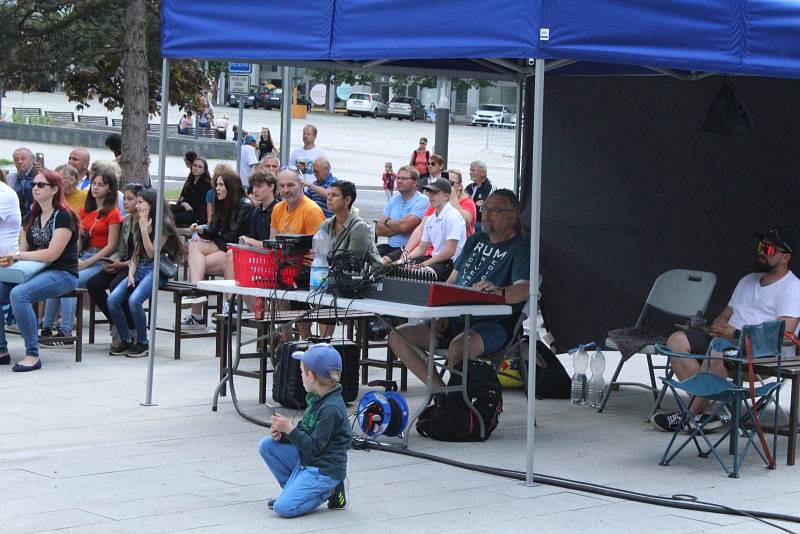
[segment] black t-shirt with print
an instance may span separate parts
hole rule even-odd
[[[77,244],[78,234],[74,218],[67,210],[55,210],[42,228],[41,214],[37,216],[26,235],[26,239],[29,250],[41,250],[49,247],[55,229],[64,228],[70,230],[71,236],[66,246],[59,257],[48,265],[45,269],[66,271],[76,276],[78,275],[78,248]]]

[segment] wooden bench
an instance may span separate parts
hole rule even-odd
[[[198,137],[207,138],[215,138],[214,131],[210,128],[200,128],[198,132]],[[188,127],[182,135],[190,136],[194,137],[196,128],[192,127]]]
[[[46,111],[45,112],[45,116],[53,120],[53,122],[62,122],[71,123],[75,121],[75,116],[73,112]]]
[[[92,124],[106,126],[108,126],[108,117],[104,116],[79,115],[77,118],[79,123]]]
[[[193,284],[189,282],[175,281],[170,281],[159,290],[172,293],[174,306],[175,317],[173,327],[168,327],[156,326],[157,330],[166,332],[170,332],[174,334],[174,359],[180,359],[181,347],[181,341],[184,339],[190,339],[217,336],[216,332],[204,331],[183,331],[181,325],[182,299],[216,295],[216,293],[199,289]],[[209,309],[209,301],[203,305],[203,317],[208,325],[210,324]],[[216,304],[216,311],[221,313],[222,298],[218,298]]]
[[[323,321],[340,320],[347,325],[346,338],[360,344],[361,356],[359,362],[361,366],[363,386],[367,383],[368,366],[384,366],[387,370],[387,379],[391,379],[393,367],[386,367],[385,363],[378,360],[369,360],[368,355],[369,348],[374,348],[385,342],[370,342],[368,338],[369,320],[375,317],[372,313],[350,311],[345,315],[340,309],[324,308],[315,312],[310,319]],[[267,364],[267,358],[271,357],[271,351],[266,347],[265,338],[257,343],[255,352],[240,352],[240,359],[259,359],[258,371],[235,370],[234,375],[259,379],[259,403],[266,403],[267,388],[266,383],[267,374],[272,371]],[[228,354],[227,343],[229,336],[227,329],[227,317],[218,313],[214,317],[216,328],[216,353],[220,360],[220,381],[224,377],[232,354]],[[266,338],[271,322],[269,318],[256,320],[253,313],[242,313],[242,328],[256,329],[256,337]],[[296,310],[276,311],[276,324],[281,325],[293,322],[305,312]],[[401,366],[401,386],[404,391],[407,386],[407,370]],[[227,387],[223,385],[220,394],[225,397]],[[279,339],[280,334],[276,332],[275,336]],[[378,362],[380,365],[365,362]]]
[[[123,119],[120,119],[112,118],[112,126],[115,127],[120,127],[120,129],[123,125]]]
[[[41,108],[12,107],[12,116],[18,116],[24,118],[38,118],[42,116],[42,112]]]
[[[167,124],[167,136],[175,136],[179,135],[178,130],[178,124]],[[148,133],[160,133],[161,125],[157,123],[148,123]]]
[[[800,400],[800,358],[782,358],[781,362],[780,377],[790,381],[790,407],[788,424],[777,429],[777,434],[788,437],[787,454],[787,465],[795,465],[798,427],[798,404]],[[777,377],[777,359],[755,359],[753,365],[754,372],[763,377]],[[761,424],[765,432],[773,433],[772,427],[764,424],[766,420]]]
[[[82,362],[83,323],[83,308],[84,298],[88,298],[88,290],[84,288],[76,288],[76,289],[58,298],[76,298],[76,323],[74,333],[72,336],[58,338],[60,342],[73,342],[75,350],[75,362]],[[15,326],[11,327],[6,327],[6,333],[20,335],[19,329]],[[47,344],[42,342],[42,337],[39,340],[40,347]]]

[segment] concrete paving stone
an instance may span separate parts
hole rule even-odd
[[[2,530],[4,534],[23,534],[56,530],[89,525],[101,526],[109,532],[113,521],[109,518],[96,514],[73,508],[69,509],[10,516],[2,519]]]
[[[179,495],[163,496],[155,498],[150,498],[104,503],[90,503],[80,506],[82,510],[117,520],[151,516],[176,511],[185,511],[214,508],[224,506],[224,502],[209,497],[192,494],[181,494]]]

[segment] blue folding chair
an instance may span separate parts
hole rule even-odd
[[[775,469],[774,457],[777,445],[777,432],[773,432],[773,444],[770,452],[759,421],[771,403],[775,405],[773,427],[777,429],[777,420],[779,395],[782,379],[756,386],[751,361],[761,358],[777,358],[777,374],[780,378],[781,348],[785,327],[784,321],[771,321],[755,325],[747,325],[742,328],[738,348],[722,338],[713,339],[705,355],[697,355],[673,351],[664,345],[658,344],[656,348],[659,352],[672,358],[687,358],[700,359],[704,361],[701,371],[682,382],[671,378],[670,363],[667,364],[667,376],[660,379],[672,392],[683,418],[683,424],[675,431],[662,456],[660,465],[668,465],[691,441],[702,458],[712,454],[730,478],[737,478],[745,457],[751,446],[769,468]],[[704,428],[707,422],[720,415],[726,408],[732,416],[729,429],[714,442],[710,440]],[[707,372],[709,361],[720,356],[735,364],[734,382]],[[711,417],[698,420],[692,416],[689,407],[694,397],[703,397],[717,401]],[[723,459],[717,449],[726,439],[730,439],[729,452],[733,457],[729,466]],[[688,427],[688,438],[673,450],[676,439]],[[679,394],[681,390],[691,396],[690,402],[686,404]],[[748,372],[747,385],[743,385],[745,368]],[[740,448],[740,439],[746,439],[744,446]],[[707,449],[702,448],[698,438],[704,442]]]

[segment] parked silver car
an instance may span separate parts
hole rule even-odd
[[[400,120],[404,119],[408,119],[412,121],[419,119],[424,120],[426,116],[426,112],[421,103],[417,98],[399,96],[392,99],[389,104],[385,117],[387,120],[396,117]]]
[[[346,102],[346,115],[358,115],[365,116],[369,115],[374,118],[378,116],[386,116],[388,107],[383,101],[381,97],[378,93],[352,93]]]

